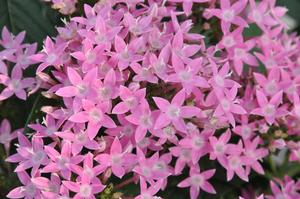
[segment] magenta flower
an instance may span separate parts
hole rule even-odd
[[[14,67],[11,74],[11,77],[10,77],[3,75],[0,74],[0,83],[6,86],[7,87],[3,90],[2,91],[0,95],[0,101],[4,100],[10,97],[11,97],[14,93],[19,99],[26,100],[27,96],[26,95],[25,89],[31,88],[33,85],[35,81],[34,78],[23,78],[22,75],[22,69],[19,67]]]
[[[267,122],[267,123],[272,124],[275,122],[276,118],[284,116],[288,113],[287,112],[284,107],[277,107],[282,103],[282,99],[283,93],[284,92],[280,91],[273,96],[269,101],[264,93],[258,90],[257,89],[256,94],[257,100],[260,107],[255,109],[250,113],[252,114],[262,116],[264,117]]]
[[[67,46],[68,45],[64,43],[55,45],[51,39],[52,38],[47,37],[45,41],[45,45],[43,51],[43,53],[39,53],[31,56],[30,57],[31,60],[37,62],[42,62],[39,66],[37,70],[37,72],[40,72],[50,66],[59,66],[62,62],[61,55],[62,57],[63,52]]]
[[[33,137],[31,143],[22,133],[18,132],[18,138],[19,146],[17,150],[18,153],[8,157],[5,161],[11,162],[18,163],[20,164],[16,167],[15,172],[22,172],[28,169],[32,168],[31,170],[31,174],[34,175],[37,173],[41,165],[46,165],[50,162],[44,150],[44,146],[43,141],[41,138],[35,136]]]
[[[207,181],[209,179],[214,175],[215,171],[215,169],[208,170],[201,172],[200,173],[199,169],[191,169],[190,172],[190,177],[187,178],[179,183],[177,186],[182,188],[185,187],[190,187],[190,198],[193,199],[197,199],[201,189],[209,193],[215,194],[216,192],[212,185]]]
[[[17,172],[18,177],[23,186],[18,187],[10,191],[7,195],[8,198],[24,198],[28,199],[41,198],[41,193],[39,189],[37,187],[32,181],[29,175],[24,171],[20,172]]]
[[[70,156],[72,155],[71,150],[71,143],[69,142],[65,142],[62,146],[61,153],[60,153],[50,146],[45,146],[45,151],[49,158],[50,158],[51,162],[46,165],[41,171],[43,173],[47,173],[60,172],[61,176],[67,180],[70,180],[71,174],[70,168],[72,165],[76,165],[80,163],[83,159],[84,158],[82,155]]]
[[[73,127],[75,133],[73,133],[70,131],[59,132],[55,133],[57,136],[62,138],[66,140],[67,141],[71,141],[72,143],[72,154],[75,155],[79,154],[83,148],[84,147],[91,150],[100,150],[101,148],[99,143],[93,139],[90,139],[87,133],[84,131],[80,129]]]
[[[146,100],[142,100],[141,103],[138,108],[133,111],[131,115],[126,116],[126,120],[133,124],[137,126],[135,133],[135,139],[138,143],[140,141],[145,137],[148,130],[149,130],[151,133],[154,126],[154,115],[152,111],[150,110],[148,102]]]
[[[68,181],[62,181],[63,185],[69,189],[70,191],[75,193],[74,199],[96,199],[95,194],[99,193],[104,190],[105,186],[103,185],[99,182],[90,181],[89,178],[85,177],[86,176],[81,176],[81,180],[76,182]]]
[[[208,81],[207,83],[206,79],[198,75],[202,63],[202,59],[200,58],[192,60],[188,65],[184,66],[183,62],[175,56],[172,60],[172,63],[175,70],[175,74],[172,74],[167,77],[167,82],[171,82],[180,83],[185,91],[188,95],[192,93],[194,89],[198,87],[203,88],[209,88]]]
[[[186,132],[185,122],[184,122],[183,118],[191,118],[195,116],[197,116],[202,112],[199,108],[191,106],[183,106],[183,104],[185,100],[185,94],[184,90],[181,90],[174,96],[171,102],[159,97],[153,97],[153,99],[160,110],[161,112],[157,119],[155,123],[155,127],[153,128],[157,129],[165,127],[171,123],[173,124],[176,129],[182,132]]]
[[[97,45],[94,49],[93,45],[89,39],[85,39],[83,42],[83,47],[82,51],[77,51],[72,53],[71,56],[82,62],[82,70],[85,72],[89,71],[96,66],[96,64],[100,61],[104,59],[103,53],[104,51],[104,45]]]
[[[208,2],[211,0],[167,0],[171,2],[176,2],[181,3],[183,4],[183,8],[184,12],[187,16],[191,14],[193,4],[196,3],[201,3]]]
[[[82,104],[84,111],[81,111],[76,113],[69,118],[69,122],[70,121],[77,123],[83,123],[88,122],[87,133],[90,139],[94,139],[96,137],[99,130],[102,126],[108,128],[115,128],[116,126],[115,122],[109,116],[104,113],[108,112],[109,107],[107,103],[103,103],[98,105],[96,105],[92,102],[87,100],[82,100]]]
[[[130,151],[130,147],[123,151],[122,146],[118,138],[116,137],[113,142],[110,149],[110,154],[104,153],[99,155],[95,157],[95,160],[100,163],[100,165],[104,166],[106,168],[111,168],[114,175],[120,178],[121,178],[125,175],[125,171],[126,165],[134,163],[135,159],[135,155],[131,154]]]
[[[97,77],[97,70],[96,68],[92,69],[87,73],[85,74],[84,78],[81,77],[75,69],[69,67],[67,70],[68,77],[70,81],[71,85],[70,86],[66,86],[61,88],[56,91],[56,94],[63,97],[72,97],[85,98],[88,96],[93,94],[92,86],[95,81]]]
[[[2,30],[2,40],[0,40],[0,45],[7,49],[20,49],[25,46],[22,44],[24,40],[25,36],[25,31],[20,32],[17,36],[15,36],[11,33],[10,33],[6,27],[5,25]]]
[[[225,115],[227,119],[234,128],[235,126],[235,119],[233,114],[237,114],[242,115],[246,114],[247,112],[242,106],[238,104],[238,100],[236,98],[237,92],[237,88],[238,87],[234,86],[229,90],[225,89],[223,91],[219,89],[215,89],[215,91],[219,101],[219,104],[216,108],[214,112],[214,116],[219,117]]]
[[[246,169],[248,166],[250,171],[250,167],[256,171],[257,172],[263,175],[264,173],[264,171],[262,167],[259,163],[259,160],[263,161],[261,159],[268,155],[268,150],[262,148],[258,148],[257,150],[258,145],[261,141],[261,140],[257,135],[257,137],[252,140],[253,141],[247,140],[245,140],[244,143],[245,147],[244,149],[244,153],[247,159],[248,159]]]
[[[231,5],[231,1],[229,0],[222,0],[220,1],[221,7],[221,9],[210,9],[209,12],[213,15],[221,19],[221,23],[222,31],[225,32],[230,29],[231,25],[232,24],[236,25],[240,27],[246,27],[248,26],[247,22],[241,17],[237,15],[239,14],[243,11],[247,4],[247,0],[243,0],[236,2],[235,3]]]
[[[140,101],[145,98],[146,90],[147,89],[141,89],[134,91],[133,91],[128,88],[124,86],[120,86],[119,93],[120,91],[120,97],[122,101],[116,105],[115,106],[112,111],[113,114],[122,114],[128,112],[129,110],[133,110],[138,106]]]
[[[11,126],[8,120],[7,119],[3,119],[0,126],[0,143],[3,144],[5,148],[7,153],[9,152],[10,145],[11,141],[17,138],[17,132],[18,130],[12,132],[11,130]]]

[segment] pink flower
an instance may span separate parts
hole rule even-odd
[[[192,60],[188,65],[184,66],[183,62],[175,56],[172,60],[172,63],[175,70],[175,73],[168,76],[166,81],[169,82],[181,83],[182,86],[185,91],[188,95],[192,93],[194,89],[198,87],[203,88],[209,88],[208,81],[207,83],[206,79],[198,75],[201,67],[202,61],[202,59],[200,58]]]
[[[211,1],[209,0],[168,0],[171,2],[176,2],[181,3],[183,4],[183,8],[184,12],[187,16],[191,14],[192,10],[192,8],[193,4],[198,3],[203,3]]]
[[[90,181],[90,179],[89,178],[85,176],[81,176],[81,177],[80,181],[75,182],[69,181],[62,181],[63,185],[69,189],[70,191],[75,193],[74,199],[88,199],[86,198],[96,199],[95,194],[99,193],[104,190],[105,186],[100,183],[101,182]]]
[[[141,89],[133,91],[130,89],[124,86],[120,86],[119,93],[120,91],[120,97],[122,101],[116,105],[115,106],[112,111],[113,114],[122,114],[127,112],[130,110],[134,110],[138,105],[141,100],[145,98],[146,90],[147,89]]]
[[[234,86],[229,90],[225,89],[223,91],[219,89],[216,89],[215,91],[219,101],[219,105],[216,108],[214,112],[214,116],[219,117],[225,115],[227,119],[234,128],[235,126],[235,119],[233,114],[237,114],[242,115],[246,114],[247,112],[242,106],[238,104],[238,100],[236,98],[237,92],[237,88],[238,87]]]
[[[61,55],[62,57],[63,52],[67,46],[68,45],[64,43],[55,45],[52,40],[48,37],[47,37],[45,41],[45,45],[44,48],[43,53],[39,53],[31,56],[30,57],[31,60],[37,62],[42,62],[42,64],[40,64],[37,70],[37,72],[41,72],[42,71],[49,66],[59,66],[62,62]]]
[[[33,137],[31,143],[22,133],[18,132],[18,141],[20,145],[19,146],[17,150],[18,153],[8,157],[5,161],[11,162],[18,163],[20,164],[16,167],[15,172],[22,172],[28,169],[32,168],[31,171],[31,175],[35,175],[39,169],[41,165],[46,165],[50,162],[44,150],[44,144],[42,139],[38,137],[34,136]]]
[[[18,177],[23,185],[23,186],[18,187],[10,191],[7,195],[8,198],[24,198],[28,199],[41,198],[41,193],[39,189],[37,187],[31,180],[30,176],[24,171],[20,172],[17,172]]]
[[[71,143],[66,141],[62,146],[61,153],[60,153],[50,146],[45,146],[45,151],[49,158],[50,158],[51,162],[46,165],[41,171],[42,173],[46,173],[59,172],[64,179],[70,180],[71,175],[70,166],[78,164],[82,161],[84,157],[81,155],[71,156]]]
[[[11,141],[17,138],[17,132],[18,130],[12,132],[11,130],[11,126],[8,120],[7,119],[3,119],[0,126],[0,143],[4,145],[7,153],[9,152],[10,145]]]
[[[159,97],[153,97],[153,99],[160,110],[161,112],[155,123],[155,127],[153,128],[157,129],[165,127],[171,123],[172,123],[177,130],[184,132],[186,132],[185,122],[184,122],[183,118],[191,118],[195,116],[197,116],[202,112],[199,108],[191,106],[183,106],[183,104],[185,100],[185,94],[184,90],[181,90],[174,96],[171,102]]]
[[[221,9],[210,9],[209,12],[213,15],[221,19],[221,23],[222,31],[225,32],[230,29],[232,23],[233,24],[242,27],[246,27],[248,26],[247,22],[241,17],[237,15],[239,14],[243,11],[247,4],[247,0],[243,0],[235,2],[232,6],[230,0],[222,0],[220,1],[221,7]]]
[[[97,156],[95,158],[96,161],[106,168],[111,168],[114,175],[120,178],[121,178],[125,175],[125,171],[126,165],[131,164],[133,164],[135,160],[135,155],[131,154],[130,151],[130,146],[125,150],[123,152],[122,146],[118,138],[116,137],[113,142],[110,149],[110,154],[104,153]]]
[[[104,45],[97,45],[94,49],[93,45],[89,39],[85,39],[83,42],[83,47],[82,51],[77,51],[72,53],[71,55],[79,61],[82,62],[82,71],[86,72],[89,71],[96,66],[96,64],[104,60]]]
[[[206,192],[214,194],[216,193],[215,189],[213,187],[207,180],[213,176],[215,172],[215,169],[208,170],[201,172],[200,173],[199,169],[191,169],[190,172],[190,177],[187,178],[179,183],[177,186],[182,188],[185,187],[190,187],[190,197],[191,199],[195,199],[197,198],[199,194],[201,189],[205,191]]]
[[[10,97],[14,94],[19,98],[23,100],[26,100],[27,96],[26,95],[25,89],[29,88],[33,85],[35,81],[34,78],[23,78],[22,75],[22,69],[19,67],[14,67],[11,74],[11,77],[10,77],[3,75],[0,74],[0,83],[6,86],[7,87],[3,90],[2,91],[0,95],[0,101],[4,100]]]
[[[92,86],[95,81],[97,77],[97,70],[96,68],[92,69],[87,73],[85,74],[84,78],[81,77],[75,69],[69,67],[67,70],[68,77],[70,81],[71,85],[70,86],[66,86],[61,88],[56,91],[56,94],[63,97],[72,97],[85,98],[90,95],[93,95],[93,91]]]
[[[273,124],[274,123],[276,118],[284,116],[288,113],[287,112],[284,107],[278,107],[282,102],[282,97],[283,93],[284,92],[280,91],[273,96],[269,101],[263,92],[257,90],[256,93],[257,100],[260,107],[255,109],[251,112],[251,114],[263,116],[265,119],[269,124]]]
[[[138,142],[142,140],[145,136],[146,136],[148,129],[151,133],[154,126],[154,114],[150,109],[148,102],[146,100],[142,100],[138,108],[133,111],[131,115],[126,116],[126,120],[135,125],[137,125],[137,127],[135,133],[135,140]]]
[[[95,104],[93,102],[86,100],[82,100],[82,104],[84,111],[81,111],[76,113],[69,118],[69,122],[70,121],[77,123],[83,123],[88,122],[87,133],[90,139],[92,139],[96,137],[99,129],[103,126],[103,127],[110,128],[115,128],[116,126],[115,122],[109,116],[104,113],[108,112],[109,107],[107,103]]]

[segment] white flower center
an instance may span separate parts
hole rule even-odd
[[[275,106],[271,104],[267,104],[263,109],[263,112],[265,116],[274,116],[276,112]]]
[[[172,105],[168,108],[167,112],[167,116],[171,119],[177,119],[180,115],[181,111],[179,107]]]
[[[225,47],[228,48],[229,48],[235,45],[235,41],[233,37],[231,36],[226,36],[223,38],[223,42],[222,42]]]
[[[46,59],[46,61],[48,64],[52,64],[56,61],[57,57],[58,56],[53,53],[52,53],[48,55]]]
[[[79,192],[81,197],[90,197],[92,193],[92,188],[91,186],[87,184],[84,184],[80,186],[80,188]]]
[[[196,176],[192,176],[191,179],[191,183],[192,185],[197,187],[201,186],[204,182],[204,180],[203,176],[199,175],[194,175]]]
[[[222,19],[227,22],[229,22],[233,20],[235,16],[234,10],[230,9],[226,9],[228,10],[224,10],[222,13]]]
[[[39,164],[43,161],[45,157],[45,153],[42,151],[38,151],[34,154],[33,154],[32,158],[32,162],[35,164]]]

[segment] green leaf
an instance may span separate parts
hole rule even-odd
[[[47,35],[52,36],[56,34],[55,26],[59,21],[59,17],[58,13],[53,10],[45,3],[39,0],[0,0],[0,29],[2,30],[3,26],[7,26],[10,31],[16,34],[24,30],[26,31],[26,38],[28,42],[38,42],[41,47],[42,42]]]

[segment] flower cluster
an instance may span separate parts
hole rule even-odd
[[[286,133],[291,138],[299,136],[300,108],[299,93],[300,79],[299,38],[295,35],[287,35],[285,23],[281,19],[287,9],[275,5],[275,0],[264,0],[257,4],[254,0],[233,1],[229,0],[149,0],[145,2],[141,0],[112,0],[100,2],[93,7],[84,5],[85,17],[73,17],[65,27],[58,28],[59,35],[53,40],[49,37],[45,40],[43,51],[35,54],[35,45],[22,45],[23,33],[14,38],[4,28],[0,44],[6,49],[0,53],[1,74],[1,82],[6,88],[2,91],[1,100],[8,98],[14,93],[21,99],[26,99],[24,88],[32,87],[33,79],[22,78],[22,70],[32,63],[40,63],[37,69],[37,75],[43,82],[44,96],[54,99],[61,98],[64,106],[46,106],[41,109],[46,115],[42,124],[37,123],[28,125],[34,132],[30,140],[19,131],[17,153],[9,157],[7,161],[19,164],[15,169],[23,186],[16,188],[8,194],[8,198],[94,198],[105,189],[107,180],[113,175],[121,179],[131,176],[134,182],[140,184],[141,190],[136,199],[147,199],[156,198],[156,194],[168,186],[168,177],[182,175],[186,177],[176,186],[190,189],[190,199],[196,199],[201,191],[213,194],[217,192],[210,182],[217,169],[204,167],[198,162],[206,157],[220,165],[226,170],[227,181],[231,181],[235,175],[247,182],[252,171],[264,175],[263,158],[276,149],[280,141],[291,149],[290,161],[300,161],[300,147],[293,141],[287,142],[282,138],[272,136],[273,130],[284,128]],[[193,6],[201,6],[201,14],[206,26],[218,26],[213,30],[222,34],[207,38],[192,30],[197,26],[190,16]],[[300,185],[289,179],[286,186],[280,189],[272,182],[271,186],[275,195]],[[254,25],[261,31],[257,36],[248,37],[242,34]],[[4,61],[16,62],[9,77]],[[300,197],[296,190],[294,195],[289,191],[290,198]],[[269,140],[262,139],[268,134]]]

